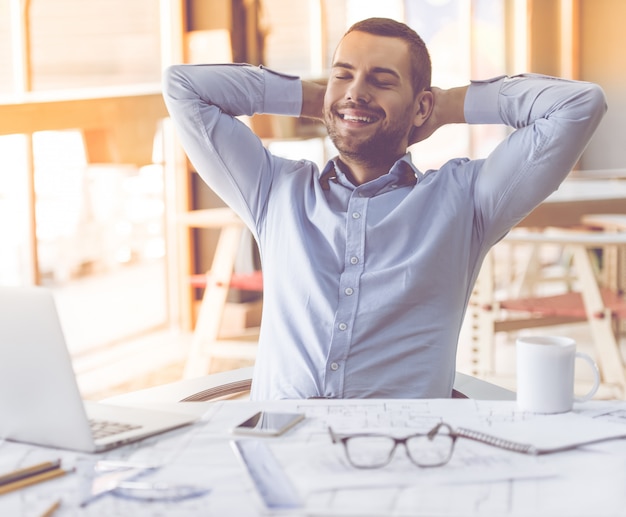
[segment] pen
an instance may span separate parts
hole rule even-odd
[[[61,460],[55,460],[57,461],[45,462],[17,470],[4,475],[0,476],[0,488],[5,485],[13,483],[22,479],[26,478],[51,470],[59,468],[61,464]]]
[[[35,475],[24,477],[13,482],[0,486],[0,495],[45,481],[64,475],[68,472],[60,468],[53,468],[55,469],[48,470]]]

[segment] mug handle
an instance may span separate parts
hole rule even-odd
[[[582,359],[590,365],[592,369],[594,377],[594,383],[592,387],[588,393],[580,397],[574,397],[574,402],[585,402],[591,399],[596,393],[599,387],[600,383],[600,376],[599,371],[597,366],[593,360],[588,354],[581,352],[576,352],[574,357]]]

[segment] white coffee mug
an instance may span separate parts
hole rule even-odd
[[[590,356],[581,352],[576,352],[576,344],[574,340],[567,337],[551,336],[531,336],[518,338],[516,342],[517,402],[518,410],[545,414],[566,412],[571,410],[574,402],[583,402],[592,398],[597,391],[600,383],[600,377],[599,370]],[[577,358],[583,359],[591,366],[594,377],[594,384],[590,391],[582,397],[574,396],[575,362]]]

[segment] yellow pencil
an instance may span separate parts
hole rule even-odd
[[[21,479],[25,478],[60,467],[62,461],[58,460],[55,460],[34,465],[14,471],[4,475],[0,475],[0,485],[4,485],[12,483]]]
[[[64,475],[68,472],[60,468],[56,468],[36,475],[21,479],[17,481],[0,486],[0,495],[45,481]]]
[[[58,499],[47,509],[42,513],[40,517],[51,517],[58,508],[60,507],[61,503],[61,499]]]

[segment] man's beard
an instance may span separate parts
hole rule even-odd
[[[339,135],[333,122],[333,116],[325,112],[324,119],[329,137],[341,156],[353,162],[373,166],[389,166],[405,153],[398,151],[400,144],[405,137],[407,132],[408,118],[387,128],[380,128],[368,138],[363,140],[351,136]],[[335,113],[334,117],[339,117]]]

